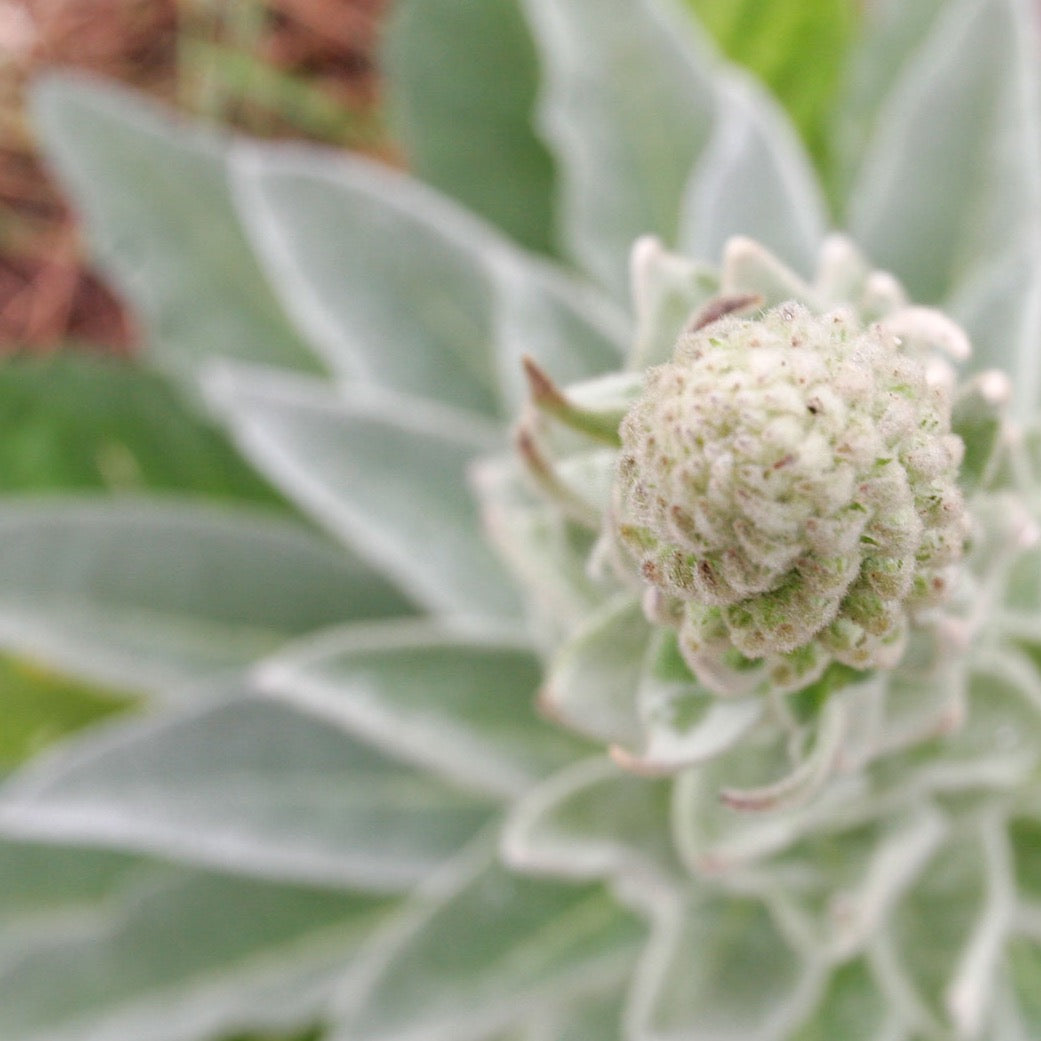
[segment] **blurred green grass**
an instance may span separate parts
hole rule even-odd
[[[4,494],[82,491],[172,491],[276,505],[283,500],[240,459],[217,428],[193,414],[163,378],[135,364],[69,348],[47,358],[16,356],[0,364],[0,489]]]

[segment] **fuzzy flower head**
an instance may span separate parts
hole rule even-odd
[[[863,329],[848,310],[818,316],[791,302],[752,320],[729,316],[681,337],[672,361],[649,371],[644,392],[621,424],[622,447],[614,491],[613,518],[616,536],[637,562],[649,586],[648,612],[679,627],[683,657],[710,686],[732,689],[722,677],[765,663],[775,684],[793,688],[814,680],[832,659],[857,669],[891,665],[901,652],[909,615],[943,601],[965,542],[968,522],[956,478],[963,444],[950,430],[950,388],[923,359],[903,350],[900,339],[880,323]]]

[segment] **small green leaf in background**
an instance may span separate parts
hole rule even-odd
[[[857,21],[857,5],[850,0],[733,0],[727,4],[715,0],[685,0],[728,57],[758,75],[777,96],[794,121],[819,169],[826,170],[831,162],[828,138],[835,100]]]
[[[131,708],[137,702],[65,678],[27,661],[0,656],[0,773],[6,772],[32,756],[43,747],[97,720]]]
[[[162,378],[131,363],[67,351],[46,359],[14,358],[0,365],[0,491],[7,493],[82,490],[126,491],[171,490],[271,504],[282,501],[241,459],[218,430],[197,418]]]

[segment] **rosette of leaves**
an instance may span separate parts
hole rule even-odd
[[[1025,0],[882,5],[861,41],[835,138],[837,212],[827,213],[809,162],[775,102],[714,54],[685,15],[662,0],[543,0],[464,6],[413,0],[391,34],[405,139],[440,188],[340,154],[227,141],[104,86],[60,77],[41,84],[34,100],[40,134],[88,222],[95,251],[148,326],[150,358],[225,426],[245,457],[297,507],[295,512],[134,496],[6,499],[0,507],[0,638],[6,649],[147,700],[151,710],[66,741],[26,764],[0,786],[0,1039],[190,1040],[318,1027],[336,1041],[599,1039],[733,1041],[1028,1039],[1041,1033],[1041,711],[1037,439],[1032,423],[1041,389],[1041,142],[1036,27]],[[704,684],[604,534],[622,418],[688,323],[785,304],[882,326],[926,356],[974,346],[951,399],[971,540],[950,599],[911,624],[900,660],[722,696]],[[427,90],[420,63],[428,24],[472,66],[512,72],[467,95],[484,120],[451,122],[453,92]],[[429,152],[432,111],[459,151]],[[508,166],[493,144],[510,125]],[[528,253],[494,223],[524,235]]]

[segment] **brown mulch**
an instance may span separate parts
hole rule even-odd
[[[125,83],[197,114],[264,136],[324,137],[325,127],[301,122],[242,90],[240,81],[221,81],[222,62],[249,62],[249,69],[270,69],[285,82],[305,85],[317,95],[324,112],[342,107],[357,128],[358,140],[331,137],[332,143],[376,147],[377,84],[373,59],[380,16],[388,0],[0,0],[0,353],[53,350],[70,342],[83,342],[117,353],[132,352],[137,338],[133,324],[117,298],[86,265],[74,217],[40,164],[23,108],[24,86],[38,70],[54,66],[79,67]]]

